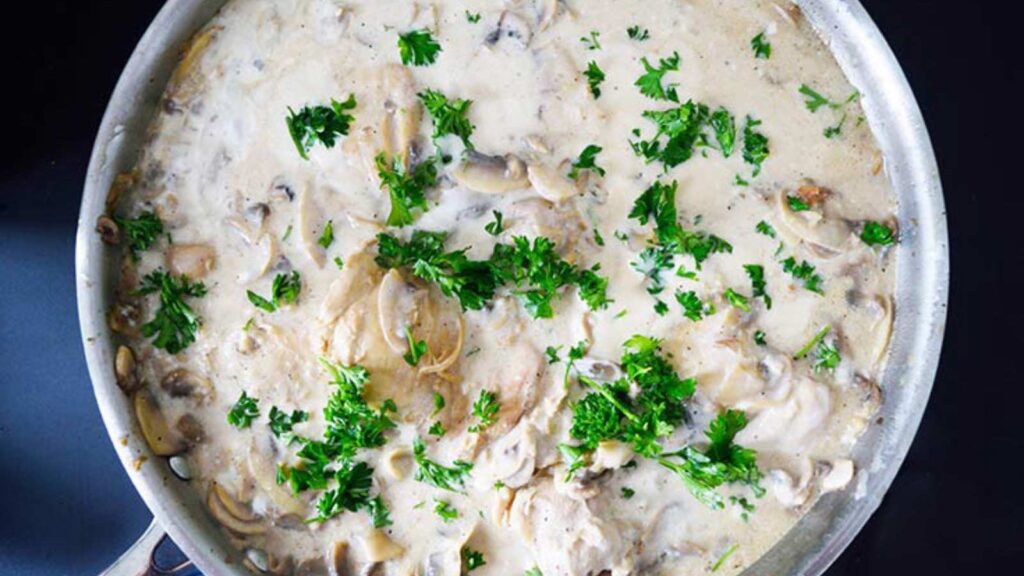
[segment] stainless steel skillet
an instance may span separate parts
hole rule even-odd
[[[853,84],[860,89],[866,114],[885,155],[888,175],[899,198],[900,245],[897,250],[896,320],[889,363],[882,380],[885,396],[878,425],[872,426],[858,444],[854,456],[861,472],[850,489],[825,496],[769,553],[747,570],[746,574],[819,575],[839,556],[881,502],[913,440],[933,383],[944,330],[948,287],[948,240],[941,185],[927,130],[905,77],[880,32],[857,0],[798,0],[806,19],[818,30]],[[95,395],[112,442],[135,487],[155,516],[155,522],[136,546],[110,569],[110,575],[151,574],[150,551],[166,532],[205,574],[245,574],[232,547],[227,544],[190,488],[171,473],[164,460],[151,454],[140,434],[128,399],[116,385],[113,369],[116,342],[106,323],[117,279],[117,254],[103,244],[94,229],[114,176],[131,168],[177,59],[180,46],[216,13],[226,0],[169,0],[142,38],[118,82],[97,135],[84,188],[76,246],[77,291],[82,335]],[[139,456],[149,457],[151,464],[134,469]]]

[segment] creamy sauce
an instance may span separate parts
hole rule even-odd
[[[118,215],[156,211],[170,236],[126,263],[121,297],[151,319],[157,299],[130,297],[143,274],[160,267],[203,281],[209,294],[187,300],[203,321],[196,342],[173,356],[139,335],[129,339],[144,387],[136,399],[152,445],[187,462],[190,478],[252,569],[284,574],[324,574],[336,560],[351,574],[458,575],[462,548],[480,551],[487,561],[473,575],[518,575],[535,566],[546,575],[737,573],[756,560],[826,491],[844,488],[856,471],[847,456],[879,404],[879,376],[892,323],[893,257],[857,237],[864,222],[890,220],[894,205],[877,148],[849,84],[810,26],[790,4],[731,0],[433,2],[298,0],[233,0],[195,37],[170,85]],[[566,351],[580,340],[590,341],[580,370],[615,367],[631,334],[658,337],[680,376],[697,378],[697,393],[686,405],[692,417],[661,442],[668,449],[706,442],[702,430],[725,408],[743,410],[750,421],[736,442],[756,451],[767,495],[756,499],[745,485],[725,485],[719,492],[749,499],[757,510],[746,515],[738,504],[715,511],[696,499],[674,473],[620,445],[603,446],[585,472],[569,482],[557,444],[571,442],[572,405],[587,389],[563,386]],[[270,408],[308,410],[310,418],[293,429],[300,436],[320,438],[331,384],[317,357],[366,367],[372,375],[365,395],[373,407],[389,397],[398,404],[397,425],[382,448],[361,450],[356,458],[374,467],[373,491],[386,501],[394,524],[375,532],[365,511],[343,513],[325,522],[305,524],[321,491],[293,494],[275,482],[278,464],[295,465],[295,447],[272,435],[266,421]],[[534,319],[507,286],[482,310],[463,311],[434,286],[374,264],[377,234],[386,231],[406,239],[412,229],[448,231],[447,249],[468,247],[471,258],[487,259],[494,245],[518,235],[552,238],[563,258],[608,277],[609,308],[590,311],[570,287],[561,290],[551,319]],[[385,149],[421,163],[433,158],[432,123],[415,94],[430,88],[471,101],[472,142],[480,154],[517,157],[531,170],[524,186],[459,178],[461,150],[449,139],[442,142],[454,156],[428,194],[429,209],[401,231],[384,225],[391,206],[372,162]],[[677,52],[680,69],[665,76],[681,97],[733,112],[738,128],[736,151],[727,159],[711,144],[668,172],[635,156],[629,144],[634,127],[653,134],[642,113],[672,106],[646,97],[634,86],[645,56],[652,64]],[[666,314],[656,314],[649,280],[633,267],[653,230],[627,217],[637,197],[655,181],[676,182],[680,223],[727,239],[733,251],[709,255],[695,280],[664,272]],[[284,124],[287,110],[350,96],[358,101],[351,130],[332,149],[318,144],[302,160]],[[411,444],[423,437],[430,458],[447,465],[460,458],[474,464],[464,493],[448,492],[416,480]],[[402,66],[396,44],[399,32],[427,28],[443,48],[434,65]],[[299,300],[268,314],[249,303],[247,289],[267,297],[276,273],[301,272]],[[833,372],[812,370],[812,359],[792,359],[825,324],[842,360]],[[741,157],[745,116],[759,119],[771,151],[758,175]],[[496,424],[476,434],[470,408],[482,390],[496,391],[501,402]],[[597,162],[606,172],[568,181],[569,164],[591,143],[603,147]],[[260,417],[240,431],[225,419],[242,392],[259,400]],[[815,265],[824,293],[811,292],[782,267],[787,256]],[[700,321],[687,320],[672,294],[691,290],[717,310]],[[416,369],[404,362],[406,325],[430,345],[428,355]],[[753,297],[744,264],[762,264],[772,307]],[[838,101],[811,113],[799,88],[805,84]],[[607,75],[595,100],[582,73],[593,59]],[[773,47],[770,59],[755,58],[749,40],[761,32]],[[749,297],[750,313],[730,305],[724,295],[729,287]],[[504,214],[505,229],[497,238],[484,231],[495,210]],[[433,511],[437,500],[447,501],[460,515],[446,523]],[[799,193],[813,201],[808,211],[792,212],[785,198]],[[330,220],[335,240],[325,249],[317,241]],[[625,32],[631,26],[649,30],[651,38],[638,42]],[[444,395],[447,407],[433,417],[433,392]],[[775,240],[755,231],[762,220],[778,231]],[[560,346],[561,363],[549,364],[544,349]],[[440,440],[427,432],[438,419],[448,431]],[[827,139],[822,132],[844,119],[840,135]],[[597,30],[600,50],[580,41]],[[692,257],[680,255],[675,262],[694,272]]]

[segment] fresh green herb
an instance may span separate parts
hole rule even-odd
[[[724,296],[729,304],[745,312],[750,312],[751,310],[748,300],[746,296],[736,292],[733,288],[727,288],[724,294]]]
[[[797,280],[801,280],[805,289],[820,294],[824,294],[821,285],[823,278],[817,274],[814,266],[805,261],[798,264],[792,256],[783,261],[783,269]]]
[[[333,229],[333,220],[328,220],[318,241],[319,245],[326,249],[330,247],[334,240]]]
[[[734,185],[744,187],[749,186],[749,182],[743,178],[737,173],[734,177]]]
[[[653,309],[658,316],[664,316],[668,314],[669,308],[667,304],[660,299],[656,299],[654,304]]]
[[[700,320],[705,316],[712,314],[714,310],[712,306],[701,301],[694,291],[685,291],[677,290],[674,297],[683,308],[685,317],[695,322]]]
[[[449,502],[441,500],[435,500],[436,503],[433,511],[442,519],[444,523],[449,523],[458,518],[459,514],[458,512]]]
[[[708,122],[710,113],[708,107],[690,100],[676,107],[665,110],[648,110],[641,115],[656,125],[657,130],[654,136],[647,140],[629,141],[634,153],[648,162],[659,161],[666,171],[686,161],[692,157],[696,146],[706,141],[706,136],[703,132],[703,128]],[[639,138],[641,132],[636,128],[632,134]]]
[[[426,29],[412,31],[399,35],[398,44],[401,62],[405,65],[423,66],[433,64],[442,50],[440,45]]]
[[[766,160],[770,153],[767,137],[754,129],[761,124],[761,121],[747,115],[744,128],[744,144],[743,157],[746,162],[755,168],[752,176],[756,177],[760,173],[763,162]]]
[[[675,272],[677,277],[695,281],[698,280],[698,276],[696,272],[687,270],[684,265],[680,265]]]
[[[495,423],[497,415],[500,409],[500,405],[496,394],[488,390],[482,390],[478,398],[472,408],[472,414],[479,419],[479,423],[468,428],[468,432],[478,433],[489,427]]]
[[[724,497],[716,490],[719,486],[729,483],[739,483],[747,485],[758,495],[764,494],[764,490],[759,484],[762,476],[756,462],[756,453],[752,450],[734,444],[735,435],[746,426],[747,421],[744,412],[728,410],[716,416],[705,433],[711,444],[703,451],[691,446],[687,446],[676,452],[656,457],[658,462],[678,475],[692,494],[699,500],[714,509],[724,509]]]
[[[609,283],[609,279],[596,273],[600,270],[600,264],[596,264],[590,269],[580,271],[576,279],[579,298],[585,303],[590,310],[600,310],[607,309],[608,305],[613,301],[607,298],[607,288]]]
[[[417,366],[422,356],[426,354],[428,349],[427,342],[415,339],[410,327],[406,326],[405,331],[409,350],[403,355],[403,359],[411,366]]]
[[[805,96],[805,105],[809,111],[813,113],[824,106],[837,110],[856,99],[859,95],[859,92],[855,91],[844,101],[834,101],[824,96],[807,85],[803,83],[799,89],[800,93]]]
[[[446,135],[454,135],[460,138],[466,148],[470,150],[475,149],[470,139],[475,127],[469,119],[468,113],[473,101],[459,98],[451,101],[441,92],[429,89],[418,95],[424,106],[433,120],[434,126],[432,138],[435,142]]]
[[[813,367],[814,372],[826,371],[834,373],[841,360],[838,348],[835,344],[830,344],[823,340],[817,347],[815,360]]]
[[[807,356],[815,347],[819,345],[830,331],[831,329],[831,324],[827,324],[821,328],[810,341],[793,356],[794,360],[800,360]]]
[[[434,409],[431,414],[432,417],[440,413],[441,409],[442,411],[446,405],[445,399],[440,393],[434,392],[433,395],[433,401]]]
[[[464,569],[466,573],[470,572],[486,564],[483,554],[480,552],[467,547],[462,550],[461,556]]]
[[[787,204],[793,212],[799,212],[806,211],[810,210],[810,205],[798,196],[792,195],[787,195],[786,198]]]
[[[402,267],[411,269],[414,275],[425,280],[436,283],[444,295],[457,298],[464,310],[479,310],[492,298],[499,283],[492,268],[487,262],[470,260],[466,257],[465,250],[444,252],[446,233],[415,230],[407,244],[388,234],[378,235],[379,253],[376,259],[377,264],[386,269]]]
[[[570,348],[568,352],[566,369],[564,375],[564,384],[567,390],[569,386],[569,377],[576,361],[581,360],[584,356],[588,347],[588,343],[585,339]]]
[[[723,107],[719,107],[711,115],[709,119],[709,123],[713,130],[720,149],[723,155],[728,158],[732,153],[734,149],[736,134],[735,120],[732,114],[728,110]]]
[[[635,490],[625,486],[621,487],[621,494],[624,499],[631,499],[635,494]]]
[[[334,260],[333,261],[338,269],[339,270],[343,270],[344,268],[344,263],[340,256],[335,256]]]
[[[395,157],[389,166],[385,154],[381,153],[376,158],[376,166],[383,186],[388,190],[391,203],[391,210],[387,220],[387,225],[401,227],[414,222],[413,210],[418,209],[426,211],[428,207],[425,194],[426,189],[435,185],[437,178],[437,170],[435,164],[430,161],[423,162],[407,172],[400,158]]]
[[[767,294],[766,287],[766,282],[764,276],[764,267],[760,265],[746,264],[744,269],[751,281],[752,285],[752,293],[754,298],[762,298],[768,310],[772,309],[772,300],[771,296]]]
[[[862,231],[860,237],[862,241],[871,246],[886,246],[895,243],[895,236],[893,230],[878,222],[870,221],[865,223]]]
[[[379,494],[368,501],[366,505],[367,510],[371,517],[371,521],[374,528],[382,528],[393,524],[391,519],[389,510],[384,502],[382,497]]]
[[[568,179],[576,179],[579,175],[580,171],[585,170],[591,170],[595,172],[600,176],[604,176],[606,172],[603,168],[597,165],[596,160],[598,154],[602,151],[601,147],[594,145],[587,145],[580,154],[577,160],[572,163],[572,168],[568,175]]]
[[[607,279],[597,275],[598,266],[584,271],[562,259],[556,252],[554,242],[544,237],[536,237],[531,245],[526,237],[516,236],[512,245],[498,244],[495,248],[489,263],[495,277],[502,282],[514,284],[528,311],[536,318],[551,318],[553,314],[552,301],[561,287],[573,284],[577,285],[580,298],[593,310],[606,308],[608,303],[606,295]]]
[[[424,482],[444,490],[457,491],[465,486],[466,477],[473,467],[471,463],[456,459],[451,467],[446,467],[426,457],[426,448],[421,439],[416,438],[413,445],[414,458],[418,467],[415,476],[416,481]]]
[[[827,138],[831,139],[840,135],[842,128],[845,123],[847,116],[844,112],[838,123],[835,125],[824,128],[823,135]]]
[[[755,230],[759,233],[766,236],[775,240],[776,236],[776,231],[770,224],[763,220],[762,220],[757,223]]]
[[[594,227],[593,232],[594,241],[596,245],[601,247],[605,246],[605,241],[599,230]]]
[[[287,241],[291,234],[293,229],[293,227],[290,223],[286,228],[284,233],[281,238],[283,242]]]
[[[604,71],[600,68],[596,62],[592,60],[588,64],[587,68],[582,74],[587,78],[590,91],[594,98],[599,99],[602,93],[600,87],[606,78]]]
[[[758,330],[754,332],[753,338],[755,343],[759,346],[764,346],[767,344],[766,339],[766,334],[762,330]]]
[[[292,430],[295,424],[307,421],[309,416],[307,412],[299,410],[295,410],[290,414],[273,406],[269,413],[270,427],[274,436],[283,440],[289,445],[298,441]]]
[[[328,149],[333,148],[338,137],[348,135],[354,116],[348,112],[355,109],[357,105],[354,95],[350,95],[346,101],[342,102],[332,99],[329,107],[320,105],[303,107],[298,113],[289,107],[286,122],[290,135],[301,157],[308,160],[308,153],[318,141]]]
[[[560,361],[558,354],[562,346],[555,347],[549,346],[545,349],[545,353],[549,364],[554,364]]]
[[[445,435],[446,431],[443,425],[440,421],[435,421],[428,430],[428,434],[437,437],[442,437]]]
[[[476,23],[480,22],[481,18],[481,13],[470,13],[467,9],[465,12],[466,18],[469,23]]]
[[[720,569],[730,556],[738,549],[739,545],[734,543],[721,555],[711,567],[711,572],[715,572]]]
[[[159,236],[165,232],[161,219],[152,211],[142,213],[135,219],[113,218],[127,240],[134,261],[139,261],[139,253],[149,249],[156,241]]]
[[[600,35],[600,33],[596,31],[591,31],[588,36],[582,37],[581,36],[580,41],[585,45],[588,50],[598,50],[602,48],[602,47],[598,39]]]
[[[678,95],[676,91],[676,84],[663,85],[662,82],[665,75],[671,71],[679,71],[680,55],[676,52],[671,57],[660,59],[658,67],[653,67],[645,57],[640,60],[646,72],[634,83],[643,95],[656,100],[664,100],[678,103]]]
[[[269,300],[262,297],[250,290],[247,293],[248,298],[253,305],[267,312],[273,312],[277,310],[284,304],[292,303],[296,302],[301,291],[301,279],[298,271],[293,271],[290,275],[282,274],[277,274],[272,284],[271,297]]]
[[[492,213],[494,217],[494,221],[485,225],[485,231],[492,236],[498,237],[503,230],[503,215],[500,211],[494,210]]]
[[[523,576],[543,576],[543,574],[538,567],[534,567],[526,571]]]
[[[354,512],[371,505],[370,491],[372,483],[373,468],[363,462],[356,463],[344,462],[334,474],[334,479],[337,483],[335,488],[325,491],[316,504],[317,515],[309,521],[322,522],[337,515],[346,510]]]
[[[772,48],[771,43],[766,40],[764,32],[763,31],[752,38],[750,44],[756,58],[765,59],[771,58]]]
[[[190,281],[186,275],[175,277],[159,269],[144,276],[139,289],[134,292],[138,295],[146,295],[159,292],[160,306],[152,320],[142,326],[141,333],[147,338],[154,337],[153,346],[165,350],[171,354],[176,354],[195,341],[201,322],[200,318],[185,301],[186,297],[196,298],[206,296],[207,290],[203,283]]]
[[[259,416],[258,404],[259,400],[248,396],[244,390],[239,398],[227,414],[227,422],[238,429],[244,429],[250,427],[252,421]]]
[[[641,29],[639,25],[635,25],[627,28],[627,34],[629,38],[638,41],[645,41],[649,39],[650,35],[649,30],[645,29]]]
[[[243,332],[248,332],[253,326],[256,320],[252,317],[250,317],[243,326],[242,328]]]

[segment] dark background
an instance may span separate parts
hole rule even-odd
[[[1003,1],[863,0],[903,64],[931,132],[944,184],[951,236],[952,282],[950,310],[938,379],[915,443],[883,505],[828,574],[977,574],[987,570],[1021,574],[1024,555],[1024,509],[1020,474],[1024,445],[1020,409],[1024,396],[1019,362],[1024,348],[1020,269],[1024,261],[1021,138],[1022,32]],[[0,41],[0,143],[0,429],[0,574],[45,575],[95,574],[127,547],[148,523],[149,515],[114,456],[95,405],[80,344],[74,292],[73,242],[81,190],[93,138],[115,82],[132,49],[161,4],[160,0],[82,1],[31,0],[5,3]]]

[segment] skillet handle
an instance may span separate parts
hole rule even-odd
[[[200,574],[193,567],[191,562],[187,559],[175,566],[166,567],[157,565],[156,560],[156,551],[168,537],[155,518],[144,533],[128,550],[99,576],[183,576],[187,574]]]

